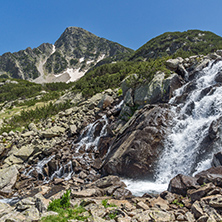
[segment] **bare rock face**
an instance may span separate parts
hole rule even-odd
[[[130,177],[133,178],[140,178],[149,176],[152,177],[153,172],[155,163],[160,153],[163,149],[163,144],[164,138],[167,132],[168,121],[171,117],[171,114],[168,105],[147,105],[141,110],[135,113],[134,115],[123,128],[120,133],[114,141],[109,153],[102,168],[105,174],[112,174]]]
[[[1,194],[10,194],[12,192],[12,188],[15,184],[17,180],[18,173],[19,173],[16,167],[13,164],[13,166],[6,168],[0,170],[0,190]]]

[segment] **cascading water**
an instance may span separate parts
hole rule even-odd
[[[27,176],[32,177],[32,174],[36,175],[37,174],[38,174],[38,178],[43,180],[46,184],[55,178],[64,178],[62,179],[67,180],[71,179],[72,175],[74,175],[73,168],[72,160],[76,159],[80,159],[89,163],[90,162],[94,160],[94,154],[97,150],[98,144],[100,140],[100,138],[106,135],[107,134],[107,130],[108,120],[106,116],[103,116],[102,118],[88,125],[83,131],[78,142],[74,144],[72,150],[73,154],[72,159],[66,163],[57,165],[56,169],[49,175],[46,174],[44,168],[47,168],[49,162],[55,158],[55,155],[45,158],[37,163],[38,164],[34,167],[25,171],[24,174]]]
[[[159,159],[157,164],[154,183],[142,181],[131,181],[127,180],[125,181],[131,191],[136,195],[140,195],[145,192],[160,191],[166,190],[170,180],[179,173],[187,175],[191,175],[211,167],[212,155],[220,149],[220,145],[211,147],[211,151],[203,149],[204,143],[204,139],[209,133],[209,129],[213,121],[217,121],[222,115],[222,87],[214,80],[217,73],[222,70],[222,60],[214,64],[212,63],[196,75],[195,79],[191,82],[189,82],[175,92],[175,96],[171,99],[169,103],[172,104],[172,110],[175,115],[173,122],[172,132],[165,141],[165,148]],[[182,102],[178,102],[183,95],[187,98]],[[185,95],[189,87],[189,94]],[[146,189],[141,189],[142,187],[146,187]]]

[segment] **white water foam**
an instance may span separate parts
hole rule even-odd
[[[185,93],[185,89],[189,86],[190,82],[175,91],[175,95],[169,102],[172,106],[171,111],[175,114],[172,132],[165,141],[165,149],[158,160],[154,182],[148,181],[141,181],[123,180],[134,195],[140,196],[146,192],[151,193],[160,192],[167,189],[170,180],[179,173],[187,175],[193,175],[203,170],[205,170],[211,167],[211,161],[214,153],[220,150],[221,144],[213,149],[209,153],[205,152],[201,149],[203,140],[208,134],[209,128],[212,122],[215,121],[222,116],[222,86],[216,86],[213,90],[209,90],[207,94],[203,96],[203,90],[216,85],[215,77],[218,72],[222,70],[222,61],[215,64],[211,64],[200,72],[194,81],[195,89],[191,90],[185,102],[177,105],[176,103],[176,99]]]
[[[127,189],[131,191],[133,195],[137,196],[141,196],[146,193],[153,194],[161,193],[162,192],[166,190],[168,186],[168,183],[159,183],[147,181],[141,180],[123,179],[121,180],[126,184],[127,188]]]
[[[196,80],[196,88],[190,94],[184,104],[179,104],[181,109],[179,113],[175,113],[175,125],[172,129],[172,132],[167,139],[165,143],[165,149],[159,161],[156,174],[157,183],[165,183],[167,182],[176,175],[180,173],[187,175],[191,175],[202,170],[209,168],[213,153],[217,150],[212,150],[210,154],[206,154],[198,163],[197,160],[202,152],[201,148],[203,139],[207,134],[211,123],[222,115],[222,87],[217,87],[212,91],[203,97],[201,94],[202,90],[208,87],[215,85],[215,76],[222,67],[222,62],[219,62],[211,67],[211,64],[200,73]],[[182,95],[186,85],[176,92],[176,96]],[[191,103],[194,107],[188,115],[187,110]],[[175,99],[174,97],[169,103],[174,103]],[[175,112],[175,108],[171,109]]]

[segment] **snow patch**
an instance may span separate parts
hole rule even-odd
[[[70,77],[70,78],[67,82],[67,83],[76,81],[77,80],[83,76],[85,76],[83,75],[87,72],[85,71],[80,71],[80,68],[77,69],[69,68],[64,72],[67,73],[68,73]]]
[[[84,61],[84,57],[83,57],[79,59],[79,63],[83,62]]]

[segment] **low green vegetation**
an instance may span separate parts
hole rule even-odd
[[[176,205],[178,206],[183,207],[184,207],[184,204],[182,203],[177,199],[176,199],[171,203]]]
[[[61,83],[63,82],[57,83],[49,83],[41,85],[42,84],[38,84],[24,80],[16,79],[10,79],[18,82],[18,84],[9,83],[2,86],[0,86],[0,103],[12,101],[20,98],[22,100],[34,97],[38,95],[42,95],[41,91],[45,91],[45,95],[42,97],[42,101],[48,101],[52,99],[58,98],[61,94],[62,91],[71,87],[71,84]],[[0,79],[0,83],[1,82],[5,83],[6,79]]]
[[[75,219],[81,221],[85,221],[88,217],[81,214],[87,211],[81,206],[77,206],[71,207],[70,200],[71,199],[70,197],[71,191],[69,190],[68,189],[60,199],[56,199],[52,201],[49,205],[47,210],[56,212],[59,214],[56,216],[48,216],[44,218],[42,218],[41,222],[66,222],[72,219]]]
[[[193,30],[189,30],[184,32],[167,32],[152,39],[138,49],[130,59],[131,60],[136,60],[138,61],[145,58],[155,58],[168,56],[179,57],[177,56],[184,57],[188,57],[192,55],[202,54],[205,55],[209,53],[213,52],[219,49],[222,49],[222,37],[219,36],[213,33],[208,31]]]
[[[51,102],[40,107],[35,107],[35,109],[22,110],[20,114],[12,116],[7,122],[7,125],[1,128],[0,129],[0,134],[4,132],[8,132],[12,130],[17,130],[23,126],[26,127],[32,122],[37,122],[43,119],[45,119],[52,116],[57,114],[58,112],[63,111],[71,107],[70,102],[71,101],[66,101],[68,102],[58,104],[54,104]]]
[[[151,81],[157,71],[162,71],[167,73],[170,72],[166,67],[165,63],[169,56],[164,58],[155,59],[150,59],[147,61],[135,62],[137,61],[123,61],[109,64],[105,64],[98,67],[88,72],[78,81],[73,84],[73,90],[77,92],[82,92],[84,96],[89,97],[108,88],[117,88],[120,84],[123,79],[127,76],[134,73],[138,74],[139,78],[134,84],[139,84],[145,81]]]
[[[101,204],[102,202],[102,204],[105,208],[112,207],[118,207],[114,204],[110,204],[108,203],[108,199],[103,199],[105,200],[102,200]]]

